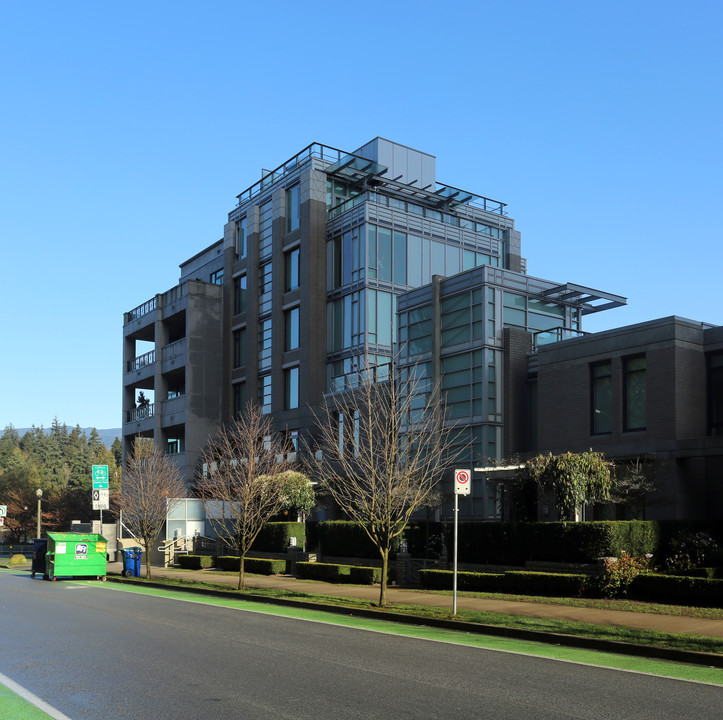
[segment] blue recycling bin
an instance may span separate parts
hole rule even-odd
[[[142,550],[140,547],[132,547],[130,548],[123,548],[121,551],[123,558],[123,568],[122,575],[126,577],[140,577],[140,565]]]

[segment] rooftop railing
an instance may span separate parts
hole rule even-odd
[[[313,158],[317,158],[332,163],[338,162],[343,157],[349,153],[317,143],[313,143],[275,169],[267,172],[262,176],[261,180],[245,190],[237,196],[239,206],[244,204],[270,187],[288,174]]]

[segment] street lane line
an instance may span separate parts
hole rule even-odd
[[[13,692],[45,713],[55,720],[72,720],[68,716],[57,710],[43,700],[0,672],[0,683],[4,685]]]

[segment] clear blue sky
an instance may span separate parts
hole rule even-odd
[[[122,314],[178,282],[178,264],[220,237],[235,195],[314,140],[349,151],[378,135],[436,155],[438,180],[506,202],[521,232],[530,275],[582,284],[629,297],[628,307],[590,317],[584,329],[597,330],[673,314],[722,325],[721,283],[723,10],[721,2],[620,1],[378,2],[96,2],[3,2],[0,7],[0,239],[2,246],[0,381],[0,426],[49,425],[55,416],[67,424],[108,428],[121,426]]]

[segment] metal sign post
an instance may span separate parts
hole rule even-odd
[[[471,487],[471,471],[468,469],[456,469],[454,481],[454,496],[455,500],[454,513],[454,541],[453,564],[453,614],[457,614],[457,573],[458,551],[458,520],[459,508],[458,501],[459,495],[470,495]]]
[[[98,509],[100,512],[100,524],[102,533],[102,517],[103,509],[109,509],[108,499],[109,491],[108,465],[92,465],[92,493],[93,509]]]

